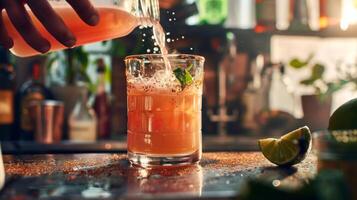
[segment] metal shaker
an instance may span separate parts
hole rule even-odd
[[[35,139],[37,142],[50,144],[51,143],[57,143],[61,141],[62,137],[63,130],[64,112],[64,106],[62,102],[58,101],[48,100],[41,101],[30,103],[30,114],[34,124],[35,128]]]

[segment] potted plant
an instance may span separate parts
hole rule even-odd
[[[313,57],[311,54],[306,60],[302,60],[295,58],[290,61],[289,65],[293,68],[297,70],[308,68],[310,69],[310,73],[308,77],[304,79],[300,80],[300,84],[305,87],[313,88],[314,92],[313,94],[305,95],[301,96],[302,107],[304,116],[303,119],[306,124],[310,126],[311,129],[316,130],[323,129],[327,128],[332,104],[332,93],[336,91],[329,89],[333,83],[328,81],[324,78],[325,68],[323,64],[316,62],[312,62]]]
[[[65,106],[65,118],[67,119],[74,106],[83,90],[88,90],[88,88],[90,92],[95,92],[95,87],[87,73],[87,69],[89,65],[89,54],[81,47],[70,49],[60,52],[51,53],[48,57],[47,64],[50,89],[56,99],[63,101]]]

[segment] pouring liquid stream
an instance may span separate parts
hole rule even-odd
[[[165,67],[165,80],[169,80],[171,76],[172,70],[172,69],[171,65],[167,56],[168,54],[168,50],[166,46],[166,39],[165,32],[159,21],[153,21],[152,24],[154,38],[159,47],[161,51],[162,56],[164,61]]]

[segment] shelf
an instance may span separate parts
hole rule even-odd
[[[176,37],[186,36],[187,37],[199,37],[203,38],[214,37],[224,37],[228,32],[232,32],[241,37],[253,37],[251,36],[260,37],[270,37],[274,35],[280,35],[303,36],[326,37],[357,37],[357,26],[351,26],[347,31],[342,31],[339,26],[335,26],[324,29],[319,31],[303,30],[293,30],[279,31],[277,30],[258,33],[251,29],[245,29],[225,28],[219,25],[197,25],[193,26],[173,26],[167,27],[167,31],[171,32],[171,36]]]

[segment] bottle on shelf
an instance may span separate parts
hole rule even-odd
[[[97,131],[98,135],[98,139],[108,139],[110,136],[110,118],[111,114],[110,107],[110,103],[107,92],[106,93],[105,86],[106,82],[105,79],[106,67],[103,59],[98,59],[97,62],[97,68],[98,82],[97,89],[95,97],[94,106],[94,110],[96,114],[98,123]]]
[[[10,56],[8,51],[4,49],[0,48],[0,141],[15,139],[15,135],[13,130],[14,126],[14,98],[15,82],[14,80],[15,76],[13,67],[10,63]]]
[[[32,121],[31,114],[29,108],[32,103],[49,99],[52,99],[52,95],[50,91],[45,86],[41,78],[41,65],[37,61],[32,64],[32,78],[21,86],[17,94],[17,98],[18,114],[18,119],[17,126],[19,130],[18,133],[21,140],[34,140],[34,125]]]
[[[228,15],[225,25],[228,28],[251,29],[254,29],[256,25],[256,4],[255,0],[231,0],[227,2],[229,2]]]
[[[257,23],[255,29],[255,31],[259,33],[264,32],[271,31],[275,29],[276,15],[275,16],[276,10],[276,0],[256,0],[256,19]],[[289,0],[284,0],[287,1]]]
[[[96,115],[94,111],[88,103],[87,92],[87,90],[82,90],[81,93],[80,97],[73,110],[69,118],[69,139],[74,142],[95,142],[97,138],[97,119]]]
[[[289,27],[289,30],[296,31],[310,31],[311,29],[309,25],[309,15],[307,1],[293,1],[293,5],[292,3],[293,9],[293,17],[291,23]]]
[[[279,30],[286,30],[289,28],[292,16],[291,7],[291,1],[289,0],[276,0],[276,29]]]
[[[199,17],[202,24],[215,25],[223,24],[225,21],[227,17],[228,13],[228,1],[226,0],[198,0],[198,3]]]

